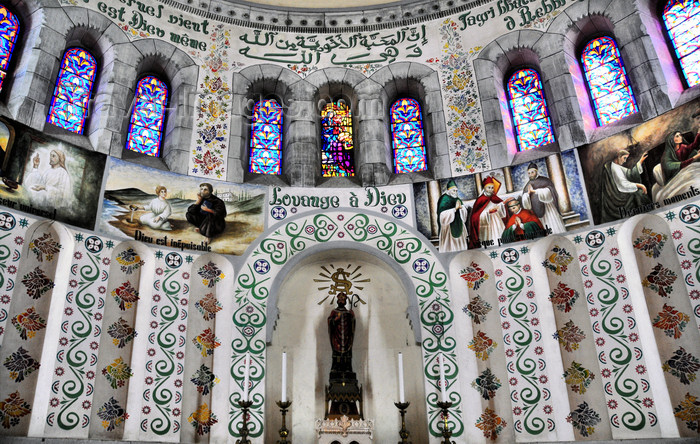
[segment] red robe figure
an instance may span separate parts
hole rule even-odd
[[[484,239],[480,239],[480,226],[482,214],[485,210],[491,213],[495,213],[499,210],[493,205],[502,203],[502,199],[496,195],[497,191],[496,184],[500,188],[500,183],[491,176],[483,180],[483,193],[475,200],[469,222],[469,248],[479,248]],[[485,209],[490,206],[488,210]]]
[[[544,236],[546,232],[540,220],[534,212],[526,209],[522,209],[520,203],[517,199],[511,198],[506,200],[505,204],[509,211],[510,215],[501,239],[502,243],[514,242]]]

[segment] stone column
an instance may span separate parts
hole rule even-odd
[[[476,173],[474,177],[475,177],[476,186],[477,196],[481,195],[481,194],[483,190],[482,181],[482,177],[481,173]]]
[[[560,155],[558,154],[549,155],[545,160],[549,177],[554,184],[559,196],[559,208],[561,215],[571,211],[571,204],[570,199]]]
[[[439,229],[437,207],[441,193],[440,185],[438,181],[433,180],[428,182],[427,185],[428,202],[430,215],[430,219],[431,239],[437,238],[439,235]]]
[[[507,166],[503,168],[504,178],[505,182],[506,192],[509,193],[513,192],[514,188],[513,187],[513,183],[511,171],[511,168]]]

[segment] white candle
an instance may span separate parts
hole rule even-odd
[[[404,388],[403,362],[402,353],[398,354],[399,377],[399,402],[401,403],[405,403]]]
[[[244,374],[243,395],[243,401],[248,401],[249,395],[249,383],[250,361],[250,354],[251,353],[247,352],[245,358]]]
[[[441,394],[442,402],[447,402],[446,387],[447,383],[446,382],[444,368],[444,364],[443,362],[444,358],[440,357],[438,358],[440,365],[439,367],[440,371],[440,382]]]
[[[281,400],[282,402],[286,402],[287,398],[286,397],[287,385],[286,387],[287,377],[287,356],[286,352],[283,352],[282,357],[282,379]]]

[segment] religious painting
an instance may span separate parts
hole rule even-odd
[[[190,177],[133,164],[116,159],[111,159],[103,200],[101,219],[99,229],[106,234],[122,237],[128,237],[140,241],[168,247],[205,252],[211,251],[227,254],[241,255],[249,245],[264,231],[264,208],[267,187],[236,184],[217,181],[206,181],[200,178]]]
[[[2,185],[0,185],[0,198],[4,206],[45,218],[58,220],[74,226],[89,229],[94,229],[106,156],[102,154],[81,149],[43,134],[16,122],[0,120],[0,151],[2,155]]]
[[[692,102],[634,127],[599,141],[589,144],[578,149],[594,222],[599,224],[627,218],[700,195],[700,98]]]
[[[530,162],[464,177],[414,184],[414,191],[418,229],[442,252],[451,252],[479,248],[487,248],[573,230],[589,225],[588,206],[580,193],[575,192],[582,187],[575,151],[560,154],[555,154]]]

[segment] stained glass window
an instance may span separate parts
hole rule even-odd
[[[663,15],[664,22],[670,39],[673,45],[677,59],[687,82],[690,87],[700,84],[700,0],[670,0],[665,4]]]
[[[0,90],[6,75],[10,60],[19,31],[19,23],[15,15],[10,12],[7,8],[0,4]]]
[[[251,139],[250,162],[250,171],[255,173],[276,175],[281,173],[281,151],[283,114],[281,106],[274,100],[263,100],[257,102],[254,107],[252,120]]]
[[[71,48],[65,52],[57,79],[52,101],[47,120],[50,123],[76,133],[82,134],[87,113],[88,105],[96,73],[96,62],[93,56],[85,50],[78,48]]]
[[[135,95],[135,103],[132,113],[128,133],[126,148],[130,150],[156,157],[160,155],[161,142],[165,113],[168,97],[168,88],[164,82],[153,76],[148,76],[143,78],[138,82]]]
[[[394,169],[396,173],[423,171],[427,169],[424,137],[420,106],[416,100],[408,98],[402,98],[395,102],[391,108],[391,117],[392,145],[394,153]]]
[[[554,142],[552,127],[538,72],[532,69],[520,69],[511,75],[508,81],[507,86],[510,110],[514,124],[517,144],[519,151],[540,147]]]
[[[354,176],[354,163],[351,110],[343,103],[341,102],[328,103],[321,112],[322,130],[322,177]]]
[[[619,51],[615,42],[611,37],[603,36],[590,41],[584,48],[581,57],[582,64],[599,125],[603,126],[637,112],[638,110],[635,100]]]

